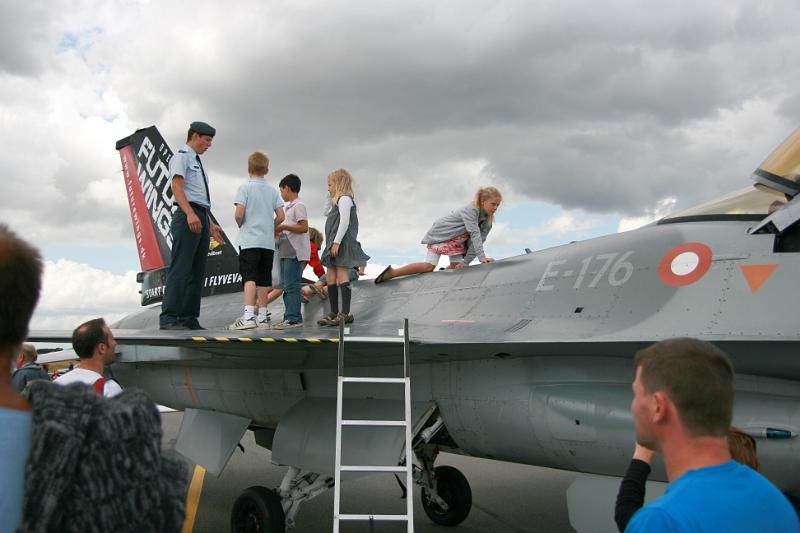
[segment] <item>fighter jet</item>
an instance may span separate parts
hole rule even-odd
[[[622,476],[630,458],[635,437],[630,412],[633,353],[653,342],[678,335],[712,341],[731,355],[738,375],[734,424],[757,438],[762,472],[784,492],[800,494],[800,365],[796,360],[800,337],[792,306],[800,297],[800,199],[800,129],[775,150],[752,175],[753,184],[715,200],[669,216],[640,229],[569,244],[465,268],[399,278],[377,285],[369,281],[354,281],[352,309],[357,321],[343,334],[345,373],[354,376],[389,377],[402,375],[403,323],[408,319],[413,421],[413,449],[407,460],[401,428],[343,428],[342,463],[396,465],[412,460],[425,514],[437,524],[456,526],[468,516],[473,499],[468,480],[456,468],[435,465],[440,451],[607,476]],[[254,431],[256,443],[271,450],[273,463],[290,467],[277,490],[255,487],[244,491],[232,510],[232,531],[243,531],[252,524],[269,533],[292,528],[302,504],[333,486],[339,331],[314,325],[324,311],[318,299],[304,306],[305,327],[285,332],[265,330],[225,331],[242,309],[234,247],[212,243],[201,316],[206,332],[158,331],[159,300],[170,249],[171,194],[166,166],[172,153],[154,126],[117,142],[142,266],[142,303],[150,306],[112,325],[121,352],[112,374],[123,386],[143,388],[160,404],[185,411],[177,449],[215,475],[221,472],[245,431]],[[344,409],[366,420],[403,417],[403,391],[384,384],[361,384],[345,390]],[[65,340],[64,333],[40,332],[32,340]],[[573,524],[580,520],[581,504],[569,499]],[[656,465],[652,479],[666,481],[663,466]]]

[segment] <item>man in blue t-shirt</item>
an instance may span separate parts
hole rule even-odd
[[[782,493],[759,473],[731,459],[726,436],[731,425],[734,395],[734,371],[728,356],[710,343],[688,338],[677,338],[659,342],[637,353],[635,360],[636,372],[631,409],[638,443],[663,455],[667,475],[671,483],[665,494],[639,510],[632,518],[625,532],[641,532],[800,532],[798,516]]]
[[[31,438],[31,406],[12,385],[11,374],[11,361],[19,352],[28,332],[28,323],[39,297],[41,283],[42,263],[38,251],[12,233],[6,226],[0,224],[0,428],[0,488],[0,533],[15,532],[22,515],[24,472]]]

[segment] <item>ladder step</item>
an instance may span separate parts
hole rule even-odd
[[[368,466],[346,465],[341,465],[340,470],[343,472],[392,472],[403,473],[407,472],[407,467],[403,466]]]
[[[357,383],[405,383],[407,378],[381,378],[359,377],[346,377],[342,376],[341,378],[342,382]]]
[[[379,426],[402,427],[406,426],[405,420],[373,420],[343,419],[340,423],[344,426]]]
[[[399,514],[395,515],[389,514],[376,515],[362,514],[339,514],[337,518],[340,520],[359,521],[408,521],[408,515],[404,514]]]

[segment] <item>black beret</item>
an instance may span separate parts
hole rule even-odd
[[[201,135],[208,135],[212,137],[215,136],[216,132],[215,128],[204,122],[199,121],[195,121],[190,124],[190,130],[196,132]]]

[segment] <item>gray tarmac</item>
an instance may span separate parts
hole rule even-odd
[[[469,480],[473,496],[473,507],[466,520],[456,528],[439,526],[429,520],[421,506],[418,486],[414,491],[415,533],[447,532],[460,533],[496,532],[501,533],[544,532],[550,533],[573,532],[567,515],[566,490],[577,475],[570,472],[441,453],[436,465],[450,465],[459,469]],[[287,468],[271,465],[269,451],[256,445],[251,432],[247,432],[241,443],[246,452],[237,449],[219,479],[206,473],[192,532],[197,533],[219,533],[229,531],[230,509],[240,493],[249,486],[260,485],[272,488],[279,485]],[[405,501],[400,499],[401,491],[393,475],[375,474],[343,481],[343,512],[362,513],[404,513]],[[324,533],[332,530],[333,489],[301,506],[293,533]],[[379,523],[372,528],[366,523],[342,524],[341,533],[372,532],[406,532],[405,524]],[[173,449],[180,425],[182,412],[162,413],[165,449]],[[190,476],[195,465],[189,464]]]

